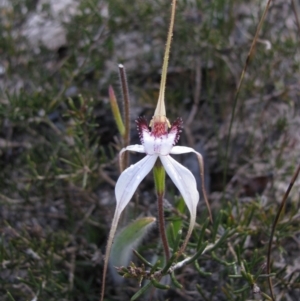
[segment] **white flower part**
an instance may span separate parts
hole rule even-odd
[[[143,144],[145,153],[151,155],[162,155],[164,156],[169,154],[173,146],[174,140],[173,135],[166,134],[159,137],[156,137],[147,132],[143,132]]]
[[[132,165],[122,172],[116,184],[115,189],[115,194],[117,203],[116,212],[121,213],[130,201],[138,186],[145,177],[152,169],[156,161],[158,156],[156,155],[152,156],[148,155],[138,162],[136,164]],[[136,151],[141,148],[137,148],[133,151]]]
[[[156,138],[147,130],[143,130],[142,133],[142,142],[144,149],[145,153],[149,155],[153,155],[156,154],[154,146]]]
[[[136,144],[137,145],[130,145],[124,148],[120,151],[119,156],[123,155],[121,154],[124,153],[126,151],[130,151],[134,152],[145,153],[144,146]]]
[[[176,135],[176,133],[175,132],[171,132],[163,136],[162,137],[160,140],[160,150],[159,155],[164,156],[169,155],[173,147],[175,141]],[[160,139],[158,138],[157,138],[156,141]]]
[[[165,156],[169,154],[174,144],[176,134],[175,132],[171,132],[157,137],[151,133],[147,130],[143,129],[142,134],[143,142],[143,146],[146,154],[151,155],[155,155],[153,154]]]
[[[204,196],[204,200],[206,204],[211,222],[212,220],[212,215],[205,189],[204,182],[204,164],[202,155],[196,151],[192,148],[183,146],[174,146],[171,151],[170,154],[177,154],[192,153],[196,154],[197,158],[199,164],[202,188],[203,196]]]
[[[180,192],[190,212],[191,218],[191,224],[195,224],[197,205],[199,201],[199,193],[197,187],[196,181],[192,173],[186,168],[175,160],[170,156],[160,156],[160,159],[167,173],[176,186]]]
[[[170,154],[181,154],[188,153],[192,152],[197,153],[193,148],[182,146],[174,146],[171,151]]]

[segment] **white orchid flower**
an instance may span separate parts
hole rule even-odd
[[[151,132],[144,118],[140,118],[136,121],[141,142],[141,145],[131,145],[123,149],[120,153],[120,158],[125,151],[144,153],[147,155],[142,160],[124,170],[117,181],[115,189],[116,201],[117,201],[116,214],[119,215],[124,209],[130,201],[138,186],[141,182],[152,169],[157,160],[160,160],[165,170],[180,192],[190,212],[190,223],[189,232],[191,232],[194,226],[196,217],[196,210],[199,198],[196,181],[192,173],[186,168],[171,157],[170,155],[174,155],[193,152],[196,153],[193,148],[181,146],[175,146],[179,139],[179,135],[181,131],[182,122],[180,118],[174,122],[169,131],[167,126],[168,122],[167,119],[160,116],[161,120],[165,119],[165,121],[153,121],[153,127]],[[159,119],[154,116],[154,120]]]
[[[131,145],[122,149],[119,155],[120,163],[122,162],[122,155],[127,151],[137,152],[147,154],[144,158],[135,164],[130,166],[122,172],[115,186],[116,206],[107,244],[103,273],[102,285],[100,301],[104,298],[105,283],[108,261],[114,237],[121,214],[131,199],[137,188],[141,182],[152,169],[157,161],[160,160],[165,170],[180,192],[188,208],[190,215],[190,222],[188,231],[181,248],[177,253],[177,257],[182,254],[192,233],[196,220],[197,205],[199,201],[199,195],[195,178],[190,171],[171,157],[170,155],[174,155],[194,152],[199,162],[202,180],[202,188],[207,207],[211,219],[211,214],[207,200],[204,187],[204,181],[203,160],[201,154],[197,152],[192,148],[183,146],[175,146],[178,142],[182,126],[182,121],[179,117],[171,126],[166,116],[165,102],[164,100],[168,61],[173,30],[175,13],[176,0],[173,0],[171,18],[163,64],[159,95],[157,106],[149,127],[145,118],[140,117],[136,121],[140,139],[142,145]]]
[[[108,239],[104,269],[103,273],[106,274],[107,262],[113,240],[121,214],[130,201],[138,186],[154,166],[157,160],[160,160],[167,173],[180,192],[188,208],[190,215],[190,222],[188,231],[182,246],[178,253],[178,257],[183,252],[188,242],[195,224],[196,220],[197,205],[199,201],[199,195],[195,178],[191,172],[185,167],[172,158],[170,155],[175,155],[189,153],[195,153],[199,162],[202,179],[202,187],[210,217],[211,215],[204,188],[204,181],[203,162],[202,155],[192,148],[183,146],[175,146],[179,139],[182,126],[182,121],[179,117],[168,130],[169,120],[163,115],[155,115],[150,123],[151,129],[150,131],[146,119],[142,117],[138,118],[136,122],[141,142],[141,145],[131,145],[122,149],[119,155],[121,165],[123,155],[125,151],[137,152],[146,154],[146,156],[138,162],[124,170],[119,177],[115,187],[116,207]],[[102,288],[102,297],[104,294],[104,288]],[[105,280],[103,277],[103,284]]]

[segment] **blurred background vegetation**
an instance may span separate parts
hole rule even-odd
[[[157,100],[161,68],[170,12],[170,0],[63,0],[2,0],[0,4],[0,278],[0,300],[98,300],[101,282],[102,258],[115,204],[114,184],[119,174],[116,157],[122,145],[111,113],[108,95],[109,84],[114,87],[118,100],[122,99],[118,77],[118,64],[122,62],[127,70],[131,99],[132,143],[139,143],[133,121],[140,115],[151,117]],[[173,288],[154,297],[159,300],[263,300],[269,289],[265,275],[266,249],[272,223],[282,196],[288,185],[300,155],[299,34],[296,18],[300,13],[297,1],[274,0],[269,10],[254,53],[251,58],[239,96],[231,132],[228,137],[236,89],[251,43],[266,1],[216,0],[179,0],[170,60],[166,93],[167,113],[171,121],[180,115],[186,124],[179,144],[194,147],[204,154],[206,167],[206,183],[216,222],[206,231],[205,240],[212,241],[229,228],[232,232],[213,253],[204,256],[198,263],[203,271],[189,266],[176,273],[184,289]],[[300,284],[299,180],[297,180],[275,234],[272,255],[272,271],[277,273],[273,281],[277,300],[298,300]],[[137,199],[125,223],[141,214],[156,216],[156,210],[151,175],[140,187]],[[108,279],[107,300],[129,300],[139,286],[135,280],[127,282],[122,291],[114,289],[113,279]],[[158,233],[154,231],[145,250],[150,258],[156,256]],[[205,207],[201,202],[195,240],[206,218]],[[168,199],[173,205],[174,187],[170,185]],[[192,167],[197,164],[188,157],[183,158],[186,165]],[[187,252],[194,250],[192,242]],[[258,287],[263,292],[254,294]]]

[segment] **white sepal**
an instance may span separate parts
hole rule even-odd
[[[198,193],[196,181],[192,173],[186,168],[171,157],[169,156],[160,156],[160,159],[167,173],[180,192],[190,212],[191,219],[195,220],[196,216],[196,211],[199,200],[199,193]]]
[[[138,186],[145,177],[152,169],[156,161],[158,156],[156,155],[151,156],[147,155],[146,157],[136,163],[136,164],[132,165],[122,172],[116,184],[115,189],[116,203],[117,201],[116,213],[119,214],[121,213],[130,201]]]
[[[180,164],[170,156],[160,156],[160,159],[167,173],[180,192],[189,210],[190,214],[190,221],[189,228],[183,243],[177,255],[178,256],[183,253],[189,240],[193,230],[196,221],[197,205],[199,201],[199,193],[198,193],[196,181],[192,173],[186,168]]]
[[[202,155],[198,152],[193,149],[193,148],[182,146],[174,146],[171,151],[170,154],[179,154],[190,153],[192,152],[196,154],[199,165],[200,170],[201,182],[202,187],[202,191],[204,198],[208,211],[211,222],[213,221],[212,215],[205,188],[204,183],[204,164]]]

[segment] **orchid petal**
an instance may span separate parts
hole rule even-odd
[[[171,151],[170,154],[181,154],[188,153],[192,152],[197,153],[193,148],[182,146],[174,146]]]
[[[130,151],[142,153],[145,153],[144,149],[145,148],[141,145],[135,144],[137,145],[130,145],[122,149],[119,154],[119,163],[120,171],[123,171],[124,167],[123,169],[123,156],[125,152],[126,151]]]
[[[158,156],[155,155],[151,156],[147,155],[147,156],[138,162],[136,164],[132,165],[122,172],[116,184],[115,189],[116,200],[117,202],[116,212],[121,213],[129,202],[137,188],[140,183],[150,171],[153,167],[156,161]]]
[[[119,155],[121,155],[123,152],[128,151],[143,153],[145,153],[144,146],[142,145],[135,144],[137,145],[130,145],[126,147],[121,150]]]

